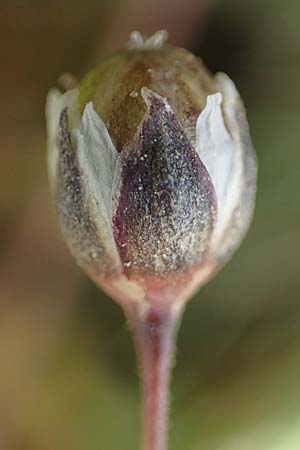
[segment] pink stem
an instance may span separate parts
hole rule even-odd
[[[179,321],[180,313],[171,309],[161,310],[151,307],[145,315],[139,314],[138,309],[131,310],[127,315],[133,332],[136,349],[139,362],[143,399],[143,431],[142,450],[167,450],[168,424],[169,388],[171,371],[173,366],[177,326]]]

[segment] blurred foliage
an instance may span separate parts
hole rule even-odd
[[[48,191],[45,164],[44,102],[46,93],[63,71],[73,72],[79,78],[103,56],[126,40],[130,31],[137,28],[146,33],[165,27],[169,29],[171,42],[184,46],[200,55],[212,71],[224,70],[236,81],[245,101],[260,166],[257,205],[253,225],[245,242],[232,261],[187,307],[179,335],[177,365],[173,376],[171,450],[298,450],[300,445],[300,310],[299,294],[300,214],[299,206],[300,142],[299,114],[300,94],[300,5],[298,0],[267,0],[185,1],[84,1],[0,0],[1,69],[0,73],[1,109],[1,126],[0,253],[0,450],[56,450],[137,449],[140,429],[138,380],[131,340],[120,309],[93,286],[76,267],[60,238]]]

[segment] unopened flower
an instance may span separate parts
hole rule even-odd
[[[49,93],[47,104],[48,136],[48,163],[51,186],[63,234],[71,252],[88,275],[122,306],[131,323],[140,356],[145,401],[144,426],[144,450],[164,450],[168,381],[176,323],[184,302],[217,271],[232,255],[247,231],[252,216],[256,186],[256,159],[251,143],[243,103],[233,82],[224,74],[211,75],[200,60],[184,49],[172,47],[166,44],[166,32],[159,32],[147,39],[134,31],[127,46],[106,59],[87,75],[77,88],[68,90],[63,95],[56,89]]]
[[[162,301],[167,304],[183,302],[230,257],[244,236],[252,215],[256,182],[256,162],[250,139],[243,104],[233,82],[224,74],[211,76],[200,61],[188,51],[165,45],[165,32],[159,32],[147,40],[135,31],[126,48],[106,59],[83,80],[78,89],[70,90],[63,94],[56,90],[50,92],[47,104],[49,144],[49,171],[52,188],[64,237],[79,265],[99,284],[119,302],[157,303]]]

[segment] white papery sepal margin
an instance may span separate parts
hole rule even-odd
[[[57,89],[53,88],[48,93],[46,101],[46,114],[47,136],[48,140],[47,145],[48,150],[47,154],[48,172],[50,182],[50,186],[53,193],[55,192],[56,179],[57,173],[57,167],[59,156],[59,145],[58,140],[60,116],[64,108],[68,108],[69,127],[71,130],[80,125],[80,115],[77,107],[78,95],[78,89],[72,89],[63,94]]]
[[[208,171],[215,189],[217,198],[217,221],[211,238],[210,247],[212,255],[219,263],[229,259],[242,240],[250,224],[254,208],[257,168],[256,157],[251,142],[248,125],[243,104],[238,92],[234,84],[227,75],[220,73],[215,78],[218,93],[207,97],[206,107],[198,117],[196,129],[196,149],[201,160]]]
[[[81,267],[90,272],[107,273],[120,270],[121,262],[114,239],[111,221],[111,209],[112,187],[113,181],[116,176],[118,154],[111,140],[105,125],[98,115],[94,110],[92,103],[87,104],[81,119],[77,103],[79,90],[75,89],[62,95],[58,90],[52,90],[48,95],[46,111],[48,136],[48,169],[52,193],[54,197],[63,233],[71,252]]]

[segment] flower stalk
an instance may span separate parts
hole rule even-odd
[[[182,309],[169,308],[164,310],[151,307],[147,313],[141,316],[136,308],[126,312],[133,335],[138,359],[141,383],[143,402],[143,429],[141,450],[167,450],[168,423],[169,409],[169,396],[170,378],[174,362],[177,330],[181,316]]]

